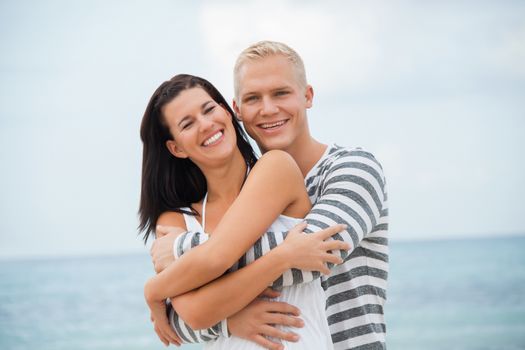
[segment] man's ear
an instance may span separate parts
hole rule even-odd
[[[233,109],[236,115],[237,120],[241,121],[242,123],[242,117],[240,113],[240,109],[238,103],[237,105],[236,99],[233,99],[232,105],[233,107]]]
[[[177,144],[174,140],[169,140],[167,141],[166,142],[166,146],[171,154],[178,158],[188,158],[188,156]]]
[[[306,108],[311,108],[313,104],[314,91],[312,86],[311,85],[307,85],[305,90]]]

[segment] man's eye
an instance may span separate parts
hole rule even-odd
[[[289,93],[290,92],[286,91],[282,90],[284,91],[277,91],[275,94],[275,95],[280,96],[285,95]]]
[[[244,102],[252,102],[257,100],[257,97],[255,96],[248,96],[250,97],[246,97],[244,100]]]

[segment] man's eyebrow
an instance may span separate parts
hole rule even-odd
[[[272,92],[275,91],[288,89],[291,87],[287,85],[282,85],[284,86],[280,86],[271,90]]]
[[[258,94],[258,92],[254,91],[250,91],[248,92],[247,92],[241,95],[241,98],[243,98],[247,96]]]
[[[289,89],[292,87],[289,85],[283,85],[275,88],[273,88],[269,91],[274,92],[276,91]],[[244,98],[248,96],[261,94],[257,91],[249,91],[241,95],[241,98]]]

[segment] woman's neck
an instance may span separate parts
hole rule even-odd
[[[225,161],[223,165],[211,168],[207,168],[202,170],[206,178],[208,193],[207,202],[213,202],[218,200],[227,202],[231,204],[238,195],[246,177],[247,166],[241,153],[238,151],[233,154],[231,160]]]

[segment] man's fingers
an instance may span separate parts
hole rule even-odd
[[[170,345],[168,339],[166,339],[162,332],[159,328],[158,325],[155,325],[154,330],[161,342],[166,346]]]
[[[302,319],[284,314],[278,313],[268,313],[264,315],[264,322],[267,324],[273,324],[277,325],[293,327],[297,328],[301,328],[304,326],[304,322]]]
[[[163,226],[159,225],[157,225],[155,230],[156,236],[155,236],[157,239],[162,237],[166,235],[169,232],[168,227]]]
[[[292,305],[282,302],[278,302],[266,301],[264,307],[265,305],[266,310],[272,312],[276,312],[284,314],[291,314],[297,316],[301,315],[300,314],[300,310],[296,307]]]
[[[292,342],[297,342],[299,339],[299,335],[295,333],[291,332],[285,332],[275,327],[270,325],[267,325],[261,328],[261,334],[267,336],[280,339],[285,340]]]
[[[259,297],[274,298],[278,297],[280,294],[281,293],[277,291],[272,289],[273,288],[266,288],[259,296]]]
[[[156,242],[156,240],[154,240],[150,248],[149,252],[150,256],[154,257],[153,256],[153,252]]]
[[[250,339],[250,340],[262,346],[263,348],[273,350],[283,350],[284,346],[281,344],[273,342],[261,335],[257,335]]]
[[[162,332],[165,338],[169,340],[170,343],[176,344],[180,344],[180,339],[167,322],[163,322],[162,325],[163,326],[160,326]]]

